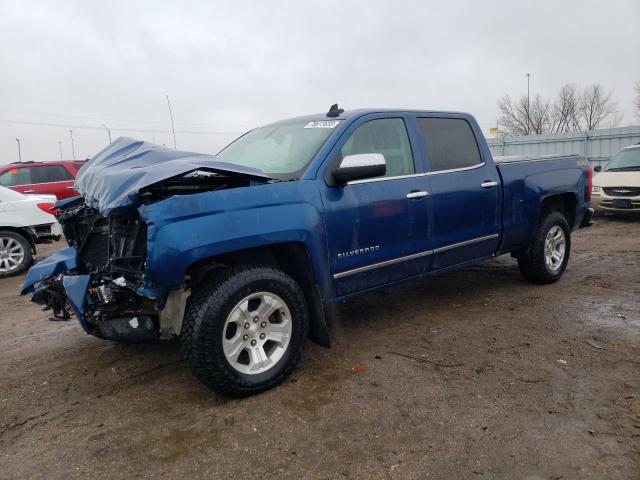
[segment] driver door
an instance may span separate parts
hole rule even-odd
[[[427,177],[416,172],[414,160],[417,156],[412,149],[404,119],[396,117],[359,120],[354,124],[347,133],[337,155],[338,161],[349,155],[375,153],[384,155],[386,166],[386,176],[353,181],[341,186],[327,187],[323,190],[330,265],[337,296],[343,295],[399,280],[430,270],[431,254],[427,251]]]

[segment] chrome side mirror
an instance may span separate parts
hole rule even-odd
[[[343,158],[338,167],[332,173],[332,178],[337,185],[342,185],[354,180],[384,176],[386,172],[386,161],[384,155],[377,153],[361,154],[349,155]]]

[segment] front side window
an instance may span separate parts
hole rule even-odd
[[[72,180],[73,178],[66,168],[60,165],[49,165],[43,166],[34,167],[32,176],[33,176],[34,183],[45,183],[65,181]]]
[[[21,167],[19,168],[12,168],[0,175],[0,185],[7,187],[18,186],[32,184],[31,168],[27,167]]]
[[[295,121],[257,128],[236,140],[216,155],[218,158],[228,163],[255,168],[270,176],[280,179],[290,179],[299,178],[327,139],[342,120],[324,120],[315,122],[303,121]]]
[[[349,155],[373,153],[378,153],[384,155],[386,163],[386,177],[406,175],[416,173],[410,144],[404,121],[399,118],[388,118],[372,120],[358,127],[343,146],[340,153],[343,158]]]
[[[431,171],[438,171],[464,168],[479,165],[482,161],[475,137],[469,124],[464,119],[434,118],[419,118],[418,122],[428,151]]]

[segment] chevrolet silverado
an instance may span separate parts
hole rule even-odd
[[[69,246],[31,268],[22,290],[62,319],[74,314],[88,334],[115,341],[133,342],[178,336],[193,373],[208,386],[227,395],[246,396],[276,386],[291,373],[301,357],[307,337],[324,346],[330,346],[324,311],[326,305],[413,279],[471,265],[508,253],[515,258],[523,277],[537,284],[549,284],[560,279],[569,261],[572,230],[589,225],[594,210],[589,208],[592,173],[584,156],[493,158],[473,116],[464,113],[406,110],[357,110],[346,112],[335,105],[326,113],[285,120],[249,131],[214,156],[180,151],[121,137],[90,159],[77,175],[75,186],[82,196],[59,201],[55,208]]]

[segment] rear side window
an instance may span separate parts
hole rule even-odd
[[[459,119],[437,118],[419,118],[418,120],[422,134],[426,144],[432,171],[438,171],[470,167],[482,163],[476,140],[470,126],[465,120]]]
[[[72,176],[64,166],[58,165],[49,165],[43,166],[33,167],[32,172],[33,183],[45,183],[72,180]]]
[[[384,154],[387,167],[385,176],[390,177],[411,174],[415,173],[413,158],[407,132],[403,120],[398,118],[372,120],[357,128],[341,149],[341,154],[343,158],[349,155],[372,153]]]
[[[32,175],[31,168],[27,167],[21,167],[19,168],[12,168],[8,170],[0,175],[0,185],[7,187],[18,186],[32,184]]]

